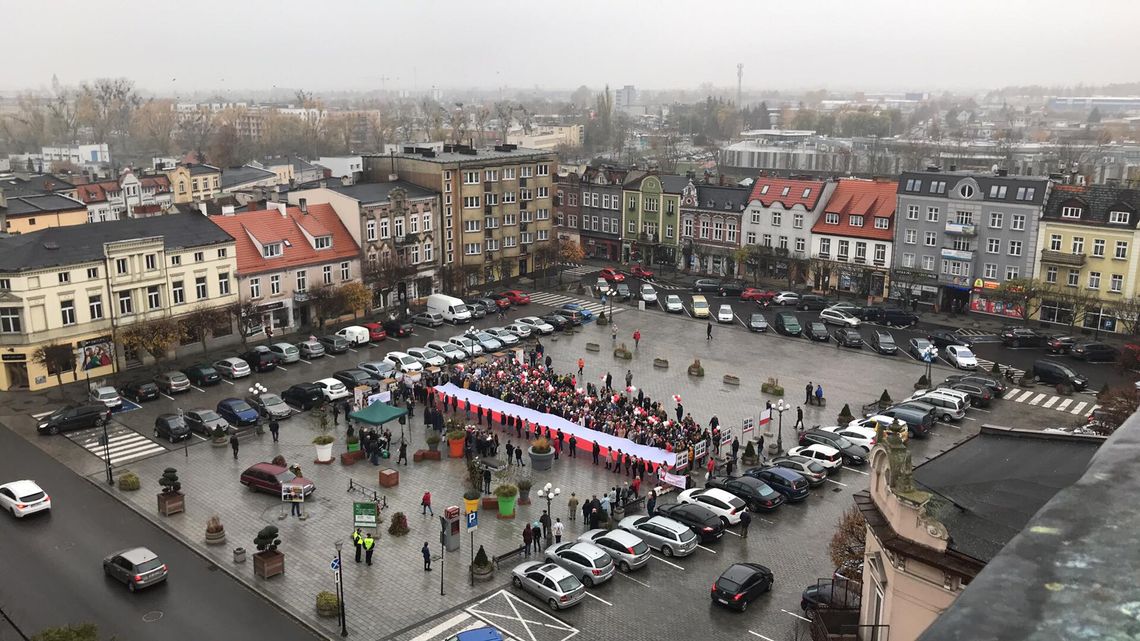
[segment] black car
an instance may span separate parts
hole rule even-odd
[[[936,331],[927,336],[927,340],[935,346],[939,351],[943,351],[945,347],[952,345],[960,346],[964,346],[968,348],[972,347],[973,342],[951,332],[941,331]]]
[[[885,330],[877,329],[871,333],[868,345],[880,354],[889,355],[894,355],[897,351],[897,346],[891,333]]]
[[[154,436],[165,438],[172,443],[189,438],[192,432],[180,414],[166,413],[160,415],[155,419],[154,428]]]
[[[862,320],[874,322],[887,326],[906,327],[914,324],[918,322],[918,316],[915,314],[902,309],[876,306],[862,308],[861,313],[858,317]]]
[[[1101,342],[1087,341],[1082,341],[1074,344],[1071,348],[1069,354],[1074,358],[1091,362],[1112,362],[1118,359],[1118,353],[1117,349],[1107,344]]]
[[[198,363],[181,371],[190,380],[191,384],[201,387],[218,384],[221,380],[221,376],[213,366],[205,363]]]
[[[313,383],[300,383],[292,386],[280,394],[281,398],[287,403],[303,410],[308,410],[324,403],[325,398],[321,387]]]
[[[1066,384],[1070,385],[1077,391],[1082,391],[1088,386],[1088,378],[1079,374],[1069,366],[1055,361],[1042,359],[1035,361],[1028,375],[1032,375],[1036,382],[1055,385]]]
[[[1000,331],[999,336],[1003,345],[1010,347],[1040,347],[1046,344],[1048,337],[1030,328],[1011,326],[1006,326]]]
[[[763,565],[752,563],[735,563],[723,572],[711,588],[711,598],[713,602],[728,607],[735,608],[743,612],[751,601],[770,591],[774,582],[774,576],[771,570]]]
[[[567,318],[558,314],[552,313],[539,317],[545,322],[554,327],[556,331],[563,331],[566,327],[571,326],[571,321]]]
[[[351,391],[358,386],[363,385],[375,388],[376,382],[369,373],[361,369],[352,368],[338,371],[333,374],[333,377],[345,384],[346,388]]]
[[[746,470],[744,474],[763,481],[786,498],[790,502],[798,502],[807,498],[810,491],[810,484],[806,478],[793,470],[775,466],[768,467],[756,467]]]
[[[340,336],[332,335],[326,335],[318,337],[317,341],[324,347],[326,354],[342,354],[347,352],[351,347],[348,341]]]
[[[832,447],[839,451],[847,465],[861,465],[866,463],[868,450],[862,446],[853,443],[845,437],[836,433],[818,429],[813,429],[800,432],[799,445],[821,444]]]
[[[400,338],[408,336],[412,334],[414,329],[413,325],[406,319],[391,319],[383,322],[383,327],[389,337],[396,337]]]
[[[1074,336],[1058,336],[1047,339],[1046,346],[1050,352],[1056,354],[1068,353],[1077,340]]]
[[[992,401],[994,394],[988,387],[979,384],[962,382],[958,382],[945,385],[951,389],[965,393],[969,396],[972,406],[977,407],[987,407]]]
[[[746,288],[743,282],[736,281],[721,281],[717,290],[719,296],[726,297],[737,297],[741,296]]]
[[[68,405],[53,412],[40,420],[37,426],[37,432],[41,434],[57,434],[61,432],[85,429],[100,426],[106,421],[109,413],[108,408],[102,404],[84,404],[82,405]]]
[[[768,328],[768,322],[762,313],[752,313],[749,318],[748,327],[750,331],[759,332],[766,332]]]
[[[800,296],[800,300],[797,304],[797,308],[802,311],[813,310],[823,310],[830,306],[831,302],[822,296],[811,294],[805,294]]]
[[[785,502],[785,497],[760,480],[747,476],[728,477],[724,476],[714,476],[707,481],[706,487],[722,489],[731,493],[744,500],[750,511],[770,511],[775,509]]]
[[[809,613],[813,610],[834,608],[859,611],[861,604],[861,586],[857,583],[842,579],[834,579],[830,580],[822,580],[804,589],[801,596],[801,608],[805,613]]]
[[[154,382],[143,379],[137,379],[129,382],[119,389],[121,396],[128,398],[138,403],[145,401],[158,399],[160,393],[158,387]]]
[[[724,524],[720,517],[704,506],[685,503],[675,503],[671,504],[656,504],[655,514],[667,517],[686,525],[696,533],[702,542],[710,542],[718,540],[724,536]]]
[[[814,341],[823,342],[829,342],[830,338],[828,334],[826,326],[822,322],[816,321],[809,321],[804,324],[803,331],[804,336]]]
[[[863,340],[859,330],[852,328],[840,328],[834,332],[833,337],[836,341],[838,345],[844,347],[861,349],[863,344]]]
[[[242,354],[240,358],[246,362],[252,371],[257,372],[266,372],[275,370],[279,361],[278,356],[266,348],[262,349],[256,348]]]
[[[719,292],[721,285],[721,281],[714,279],[698,279],[693,283],[692,291],[697,292]]]
[[[1003,382],[993,377],[976,374],[957,374],[946,377],[944,384],[966,383],[982,386],[989,389],[995,396],[999,396],[1005,392],[1007,388]]]

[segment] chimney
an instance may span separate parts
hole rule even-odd
[[[208,216],[208,210],[206,202],[199,202],[198,206],[200,213],[204,216]]]
[[[299,208],[303,214],[308,214],[307,205],[307,198],[299,198],[298,203],[299,201]]]

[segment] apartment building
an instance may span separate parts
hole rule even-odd
[[[630,172],[623,186],[622,262],[641,262],[647,265],[668,264],[677,265],[681,257],[679,241],[680,207],[682,192],[689,183],[688,177],[678,175],[637,172]]]
[[[173,195],[168,177],[164,175],[136,175],[131,169],[122,173],[118,180],[86,183],[81,182],[76,185],[76,190],[80,200],[87,206],[88,222],[101,222],[117,220],[129,217],[143,217],[157,215],[168,212],[173,206]]]
[[[580,243],[581,239],[578,223],[581,216],[581,176],[564,168],[554,178],[555,197],[554,202],[554,232],[559,241],[567,242]]]
[[[839,180],[823,208],[823,214],[811,228],[812,279],[816,290],[826,291],[835,290],[878,299],[886,296],[892,259],[897,183],[892,180],[880,179],[870,180],[849,178]]]
[[[107,376],[132,363],[151,359],[154,355],[127,353],[116,343],[115,334],[128,325],[163,318],[176,318],[202,306],[225,307],[238,300],[232,280],[237,268],[234,239],[204,216],[181,215],[56,227],[0,238],[0,346],[3,350],[0,389],[41,389],[57,385],[57,377],[64,383]],[[44,345],[70,345],[76,353],[76,365],[58,373],[35,361],[36,350]],[[229,332],[228,324],[213,333],[217,337]]]
[[[745,187],[720,186],[694,183],[691,179],[682,190],[681,200],[680,239],[682,256],[688,258],[687,269],[724,276],[734,276],[738,271],[733,253],[741,246],[742,215],[748,203],[751,191]]]
[[[221,194],[221,170],[211,165],[195,163],[194,164],[180,165],[165,173],[172,187],[174,203],[179,204],[212,200]]]
[[[588,167],[582,173],[580,183],[580,219],[576,221],[568,219],[567,224],[573,227],[577,221],[582,248],[586,256],[614,261],[620,260],[622,247],[622,187],[629,173],[628,169],[612,166]]]
[[[444,266],[454,265],[468,271],[468,286],[526,274],[535,266],[531,255],[538,243],[546,243],[552,239],[553,178],[557,171],[557,156],[552,152],[501,145],[484,150],[462,145],[445,145],[443,152],[407,147],[402,154],[364,156],[364,173],[369,183],[402,180],[442,194],[442,258]]]
[[[82,225],[88,221],[87,206],[80,200],[58,193],[31,194],[8,197],[0,189],[0,228],[6,233],[16,234],[33,232],[49,228]]]
[[[971,310],[994,314],[1000,307],[985,298],[984,291],[1012,279],[1034,277],[1037,260],[1039,220],[1050,189],[1051,182],[1045,178],[970,172],[930,170],[920,172],[902,172],[898,184],[894,266],[923,272],[937,277],[935,292],[923,291],[921,299],[946,310]]]
[[[782,254],[797,259],[808,259],[811,246],[811,230],[822,214],[823,208],[835,189],[837,182],[802,179],[789,179],[760,175],[753,184],[749,202],[742,216],[743,245],[760,247],[778,258],[764,263],[763,269],[767,276],[787,277],[786,266],[782,268],[778,256]]]

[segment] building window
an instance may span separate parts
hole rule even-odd
[[[270,295],[273,296],[279,295],[281,291],[280,275],[275,274],[270,276]]]
[[[931,181],[929,188],[929,193],[944,194],[946,189],[946,181]]]
[[[723,240],[723,221],[715,221],[713,225],[713,239],[719,241]]]
[[[825,224],[839,225],[839,213],[825,213]]]
[[[522,166],[520,172],[520,178],[528,178],[532,177],[533,173],[533,168],[528,165],[526,166]]]
[[[322,279],[324,284],[328,285],[332,284],[332,269],[331,265],[325,265],[322,269]]]
[[[228,273],[219,273],[219,291],[220,295],[230,295],[230,282]]]
[[[802,191],[801,198],[806,198],[810,197],[811,192],[811,188],[806,188]]]
[[[58,272],[58,283],[70,283],[70,272]]]
[[[820,239],[819,254],[819,258],[828,258],[830,255],[831,240],[827,238]],[[765,234],[765,246],[770,245],[769,236]]]
[[[204,258],[204,252],[200,251],[194,253],[193,257],[195,262],[203,262]]]
[[[1106,243],[1104,239],[1094,239],[1093,243],[1092,252],[1093,257],[1104,257],[1105,253],[1105,247]]]
[[[1050,251],[1061,251],[1062,240],[1062,236],[1058,234],[1050,234]]]
[[[990,212],[989,219],[989,227],[993,229],[1001,229],[1003,224],[1003,216],[1004,216],[1002,212]]]
[[[1114,259],[1127,259],[1127,251],[1128,245],[1127,241],[1116,241],[1114,253]]]
[[[1100,285],[1100,272],[1094,271],[1089,272],[1088,285],[1088,289],[1099,289]]]
[[[331,236],[319,236],[314,239],[315,249],[319,250],[324,249],[330,248],[332,243]]]
[[[987,253],[992,254],[996,254],[1000,253],[1000,246],[1001,242],[999,238],[988,238],[987,241]]]
[[[340,265],[340,272],[342,281],[348,281],[350,278],[350,262],[342,262]]]
[[[118,297],[120,312],[120,316],[124,316],[133,314],[133,304],[131,292],[128,290],[118,292]]]
[[[1083,237],[1073,237],[1071,245],[1073,254],[1082,254],[1084,251],[1084,241]]]
[[[1005,279],[1006,281],[1017,279],[1019,276],[1019,267],[1015,266],[1007,266],[1005,273]]]
[[[855,244],[855,253],[854,255],[857,260],[865,260],[866,256],[866,243],[858,241]],[[786,243],[785,246],[786,249]]]
[[[772,211],[772,215],[771,226],[780,226],[782,223],[782,212],[778,211]]]
[[[907,229],[904,233],[904,244],[917,244],[917,229]]]
[[[91,320],[103,319],[103,313],[101,295],[89,295],[89,312]]]
[[[1119,274],[1112,274],[1110,280],[1110,291],[1113,293],[1121,293],[1122,289],[1123,280],[1123,276]]]
[[[1010,240],[1008,247],[1008,254],[1011,256],[1021,256],[1022,252],[1022,241]]]
[[[153,310],[161,308],[160,291],[158,286],[149,286],[147,289],[147,306],[148,310]]]
[[[172,256],[171,257],[171,265],[173,266],[177,266],[181,265],[181,255],[174,255]]]
[[[0,333],[22,333],[22,324],[20,314],[21,309],[17,307],[0,307]]]
[[[76,320],[74,300],[64,300],[60,304],[62,323],[65,326],[76,324]]]
[[[874,250],[874,260],[878,263],[884,263],[885,261],[886,246],[880,243],[876,243]]]
[[[377,237],[377,228],[376,221],[372,220],[368,220],[366,223],[366,241],[376,241]]]
[[[628,223],[627,233],[636,233],[636,220],[631,219]]]
[[[480,243],[466,243],[464,246],[465,255],[478,255],[480,252]]]
[[[172,296],[173,304],[178,305],[185,303],[185,294],[183,281],[172,281]]]
[[[478,209],[480,205],[480,197],[476,196],[464,196],[463,199],[463,209]]]
[[[875,217],[874,227],[877,229],[884,230],[889,229],[889,219],[884,217]]]
[[[204,276],[199,276],[195,278],[195,282],[196,300],[202,300],[208,298],[208,291],[207,278]]]
[[[966,184],[959,187],[959,194],[962,198],[966,199],[970,199],[974,195],[975,191],[972,185]]]
[[[842,260],[847,260],[849,252],[849,247],[850,243],[846,240],[839,240],[837,250],[837,259]]]
[[[385,218],[379,221],[380,235],[380,239],[386,239],[390,238],[389,227],[389,219]]]
[[[503,174],[503,180],[514,180],[516,176],[515,167],[509,167],[502,170]]]
[[[793,215],[793,227],[796,229],[802,229],[804,221],[804,215],[796,211]]]
[[[849,216],[849,226],[856,227],[863,227],[863,216],[859,215],[853,215]]]
[[[296,281],[295,290],[298,292],[302,292],[306,291],[307,287],[307,270],[298,270],[295,274]]]
[[[1082,213],[1082,208],[1078,207],[1070,206],[1063,206],[1061,212],[1062,218],[1079,219]]]
[[[228,249],[226,248],[219,248],[217,251],[217,256],[219,259],[228,257]]]
[[[156,254],[147,254],[144,258],[145,265],[145,269],[149,271],[156,269],[157,265]]]
[[[1079,282],[1079,275],[1080,271],[1076,269],[1069,269],[1067,276],[1067,285],[1070,287],[1077,287]]]
[[[731,243],[737,243],[737,224],[734,222],[730,222],[727,225],[726,240]],[[672,237],[671,234],[666,237]]]
[[[1011,230],[1024,230],[1025,228],[1026,216],[1023,214],[1011,214]]]
[[[907,220],[918,220],[920,215],[920,207],[917,205],[908,205],[907,210]]]
[[[1128,224],[1130,216],[1128,212],[1120,211],[1109,211],[1109,223],[1118,224]]]
[[[463,174],[463,184],[479,184],[479,171],[465,171]]]
[[[925,232],[925,240],[924,242],[925,246],[935,247],[937,243],[937,235],[935,232],[931,232],[927,231],[929,232]]]
[[[116,261],[116,275],[124,275],[128,273],[128,260],[125,258],[117,258]]]
[[[908,268],[913,268],[915,265],[915,254],[911,253],[903,253],[903,267]]]
[[[1007,187],[998,185],[992,185],[989,194],[989,198],[994,199],[1005,199],[1007,191]]]
[[[86,269],[86,275],[88,279],[97,279],[99,275],[99,269],[94,267]]]
[[[779,248],[786,250],[788,249],[788,236],[779,236]]]
[[[772,234],[763,234],[763,246],[770,247],[772,246]],[[820,242],[830,242],[825,240]]]
[[[939,220],[940,209],[937,207],[928,206],[927,209],[927,214],[926,218],[927,222],[937,223]],[[933,182],[932,185],[933,188]]]
[[[922,269],[928,271],[933,272],[935,268],[935,260],[933,256],[925,255],[922,258]]]
[[[751,245],[756,245],[756,232],[747,232],[746,237],[746,244]],[[687,236],[691,237],[691,223],[690,223]]]
[[[761,220],[761,212],[757,211],[753,211],[751,216],[751,220],[753,224],[760,224]]]
[[[997,264],[993,263],[985,263],[983,269],[983,277],[989,279],[996,279],[998,270]]]
[[[261,297],[261,293],[260,278],[255,277],[249,279],[250,296],[251,299],[257,299]]]
[[[1048,266],[1046,270],[1045,279],[1046,282],[1054,285],[1057,281],[1058,268],[1055,266]]]
[[[548,187],[542,186],[537,187],[537,198],[545,198],[549,197],[549,191]]]
[[[804,238],[798,237],[795,240],[795,252],[802,254],[805,250],[806,242]]]

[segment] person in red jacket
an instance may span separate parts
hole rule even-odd
[[[708,457],[707,472],[706,480],[712,477],[714,474],[716,464],[715,460],[713,456],[709,455]]]
[[[434,515],[431,504],[431,496],[430,491],[425,491],[421,500],[422,510],[422,514],[431,514],[433,517]]]
[[[635,351],[638,347],[641,336],[641,333],[639,329],[633,333],[633,339],[635,343]]]

